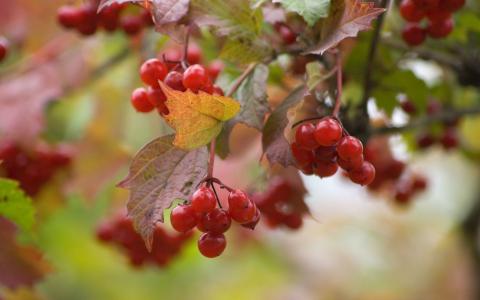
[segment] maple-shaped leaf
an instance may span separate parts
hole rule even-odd
[[[322,54],[326,51],[337,46],[344,39],[351,37],[356,37],[360,31],[368,30],[371,26],[371,22],[384,12],[385,8],[376,8],[374,2],[364,2],[357,0],[337,0],[332,2],[328,19],[324,20],[322,28],[322,37],[320,43],[307,51],[307,53]]]
[[[320,18],[324,18],[328,16],[330,5],[331,0],[274,0],[273,3],[281,3],[288,11],[292,11],[297,13],[303,17],[309,26],[313,26]]]
[[[154,18],[156,26],[158,26],[170,23],[173,23],[178,21],[186,15],[188,11],[190,0],[153,0],[152,14]]]
[[[134,222],[136,228],[145,241],[147,248],[151,249],[154,228],[157,222],[163,222],[163,214],[165,209],[169,208],[175,199],[188,199],[201,180],[207,175],[208,161],[208,152],[206,146],[192,151],[184,151],[173,146],[173,134],[155,139],[143,147],[135,156],[130,166],[128,176],[117,186],[129,189],[130,193],[129,200],[127,204],[128,213]]]
[[[176,147],[187,150],[194,149],[207,144],[220,133],[224,121],[231,119],[238,113],[240,106],[238,102],[231,98],[217,95],[211,95],[199,90],[198,95],[189,90],[182,92],[174,90],[160,82],[163,91],[167,98],[166,105],[169,110],[169,114],[165,115],[165,119],[170,126],[176,131],[175,139],[173,143]]]
[[[104,8],[109,6],[115,3],[119,4],[128,3],[135,3],[144,4],[145,7],[149,2],[150,4],[151,0],[101,0],[98,6],[98,8],[97,12],[99,12]]]
[[[262,142],[263,151],[270,163],[273,164],[278,163],[285,167],[290,165],[294,165],[294,160],[291,154],[290,145],[285,136],[284,131],[289,121],[287,118],[287,113],[290,109],[298,104],[304,97],[306,90],[306,86],[302,86],[295,89],[272,113],[267,120],[263,129]]]

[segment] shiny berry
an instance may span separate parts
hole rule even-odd
[[[361,141],[354,137],[350,136],[346,136],[339,142],[337,146],[337,150],[338,156],[344,160],[348,161],[359,160],[357,159],[363,155],[363,146],[361,142]]]
[[[176,231],[184,233],[194,228],[197,224],[197,219],[195,210],[189,205],[179,205],[172,210],[170,219],[172,226]]]
[[[203,229],[207,232],[220,233],[224,233],[230,228],[231,224],[231,218],[228,213],[224,210],[220,208],[217,208],[212,211],[204,215],[200,221]]]
[[[198,248],[201,254],[206,257],[211,258],[217,257],[222,254],[226,247],[226,240],[224,234],[218,234],[210,232],[202,234],[198,241]]]
[[[343,133],[342,127],[339,122],[332,118],[327,118],[320,120],[315,129],[314,135],[315,139],[319,145],[324,146],[332,146],[339,142],[342,137],[342,131]]]
[[[401,2],[400,7],[400,13],[403,18],[407,21],[410,22],[417,22],[421,21],[424,17],[425,16],[425,12],[423,9],[419,9],[415,4],[413,0],[405,0]]]
[[[164,80],[164,83],[171,88],[178,91],[186,91],[186,89],[183,84],[182,82],[183,80],[183,76],[180,72],[174,71],[172,71],[168,73]]]
[[[357,159],[351,160],[343,160],[343,159],[339,157],[337,160],[337,164],[344,170],[348,171],[359,168],[362,166],[364,159],[363,155],[361,155],[356,158]]]
[[[257,209],[255,205],[242,190],[235,190],[230,192],[228,197],[229,209],[229,213],[232,219],[241,224],[252,222],[254,220],[256,213],[256,209]]]
[[[425,41],[426,37],[426,31],[417,24],[415,23],[411,23],[406,25],[402,32],[402,37],[403,39],[408,45],[413,46],[417,46],[421,44]]]
[[[208,75],[204,67],[200,65],[196,64],[191,66],[186,69],[183,75],[183,86],[188,89],[189,89],[194,92],[197,92],[208,83]]]
[[[348,175],[352,182],[362,185],[367,185],[371,183],[375,178],[375,168],[370,162],[366,161],[364,161],[361,167],[353,170],[349,171]]]
[[[337,171],[338,169],[338,164],[335,162],[316,162],[314,168],[314,174],[322,178],[326,177],[330,177],[334,175]]]
[[[307,150],[313,150],[319,146],[317,142],[314,137],[315,127],[312,123],[306,123],[299,125],[296,131],[295,138],[296,144],[302,148],[306,149]]]
[[[164,80],[167,75],[168,70],[166,66],[159,60],[154,58],[155,59],[150,59],[144,62],[140,68],[140,76],[143,82],[148,85],[155,88],[160,88],[159,81]]]
[[[209,188],[205,187],[200,187],[202,188],[197,189],[192,196],[191,201],[191,205],[194,210],[198,213],[207,213],[213,211],[216,207],[217,204],[215,195],[213,191]]]
[[[131,98],[131,102],[136,111],[145,113],[151,111],[155,108],[154,107],[150,102],[148,98],[148,94],[146,90],[143,88],[136,88],[132,93]]]

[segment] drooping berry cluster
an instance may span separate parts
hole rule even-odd
[[[464,6],[466,0],[403,0],[400,5],[400,14],[408,22],[402,32],[402,36],[405,42],[411,46],[417,46],[423,43],[427,36],[436,39],[444,38],[450,34],[453,29],[454,23],[452,16],[452,13]],[[425,18],[427,18],[427,25],[423,27],[420,23]]]
[[[180,252],[181,248],[192,234],[186,233],[179,234],[166,232],[168,231],[160,225],[155,226],[152,248],[151,252],[148,251],[142,238],[135,230],[131,219],[125,216],[125,214],[119,214],[119,215],[105,221],[98,226],[96,232],[97,237],[100,241],[121,247],[128,257],[131,265],[137,267],[147,264],[155,264],[160,267],[164,267]]]
[[[114,3],[104,8],[97,14],[97,5],[92,2],[87,2],[77,7],[68,5],[60,7],[57,12],[57,17],[58,21],[64,28],[77,30],[80,34],[87,36],[95,34],[97,30],[101,28],[108,32],[113,32],[121,28],[126,35],[135,35],[142,31],[144,27],[150,26],[154,25],[152,17],[149,11],[143,8],[139,7],[139,14],[124,13],[127,4],[122,4]]]
[[[375,169],[372,164],[365,160],[363,154],[363,145],[360,140],[345,133],[341,124],[335,119],[331,117],[322,118],[315,126],[313,123],[303,123],[297,128],[295,136],[295,142],[291,144],[291,151],[299,167],[304,174],[309,175],[314,174],[322,178],[333,176],[337,171],[339,166],[347,172],[352,182],[362,185],[368,185],[375,179]]]
[[[457,131],[457,127],[459,122],[458,118],[454,117],[447,120],[442,123],[441,132],[435,132],[432,130],[421,131],[416,138],[417,147],[421,149],[426,149],[436,144],[439,144],[446,150],[456,149],[459,145],[459,139]],[[427,115],[434,117],[436,115],[440,113],[445,109],[440,101],[430,99],[427,105]],[[406,99],[401,102],[401,106],[404,111],[412,117],[415,117],[417,113],[417,108],[410,100]]]
[[[426,189],[427,185],[427,180],[422,176],[408,170],[405,163],[393,157],[389,144],[388,138],[382,137],[370,139],[366,147],[365,156],[375,167],[377,175],[372,183],[367,187],[372,191],[384,191],[390,195],[397,204],[405,205],[410,203],[414,196]]]
[[[166,97],[160,87],[159,80],[171,88],[178,91],[186,91],[187,89],[195,93],[202,91],[211,94],[224,95],[223,90],[212,83],[216,80],[224,65],[219,61],[213,61],[207,68],[200,64],[202,56],[199,48],[193,44],[188,47],[186,58],[187,62],[181,62],[181,53],[173,49],[168,51],[157,58],[150,59],[144,62],[140,69],[140,76],[142,80],[149,88],[139,87],[133,91],[131,98],[131,102],[136,111],[145,113],[153,111],[155,107],[162,116],[169,113],[168,109],[165,104]],[[190,66],[186,67],[189,63]]]
[[[206,257],[213,258],[222,254],[226,247],[226,239],[224,233],[230,228],[232,219],[243,226],[249,228],[253,229],[260,219],[260,214],[254,202],[241,190],[230,190],[228,197],[228,210],[222,208],[219,204],[218,208],[216,203],[220,203],[212,188],[204,186],[196,190],[192,196],[190,204],[180,205],[174,208],[171,213],[171,223],[173,228],[179,232],[187,233],[196,227],[203,233],[198,240],[198,248],[201,254]]]
[[[262,218],[268,226],[275,228],[283,226],[293,230],[298,229],[303,225],[303,216],[307,210],[303,201],[303,194],[298,192],[288,181],[280,177],[272,179],[268,187],[264,192],[253,194],[252,198],[262,214]]]
[[[65,151],[54,149],[49,149],[45,147],[39,147],[35,149],[24,149],[18,145],[9,143],[0,147],[0,161],[3,161],[0,165],[0,176],[2,176],[18,181],[21,187],[28,195],[33,196],[37,194],[40,190],[54,175],[58,170],[67,166],[71,163],[71,155]]]
[[[6,38],[0,36],[0,62],[2,62],[6,57],[8,53],[9,45],[9,44]]]

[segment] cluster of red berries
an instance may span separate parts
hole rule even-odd
[[[426,149],[438,143],[446,150],[450,150],[459,147],[459,139],[457,131],[457,126],[459,122],[459,118],[453,118],[443,122],[442,132],[436,134],[432,131],[425,131],[420,133],[416,138],[417,146],[421,149]],[[430,116],[434,116],[440,113],[444,110],[442,103],[434,99],[430,99],[427,105],[426,113]],[[407,114],[413,117],[417,114],[417,108],[410,100],[406,99],[400,103],[402,108]]]
[[[412,199],[416,194],[425,190],[427,186],[427,180],[422,176],[408,171],[405,163],[393,157],[390,148],[389,143],[387,138],[381,137],[370,139],[366,147],[365,156],[374,166],[377,171],[377,175],[375,179],[368,187],[372,191],[386,190],[391,193],[394,201],[398,204],[405,205],[410,203]]]
[[[226,239],[224,233],[230,228],[232,219],[243,226],[252,229],[256,226],[260,218],[260,213],[255,204],[242,190],[230,190],[228,197],[228,210],[223,209],[221,206],[217,207],[218,199],[213,190],[207,186],[203,186],[196,190],[192,196],[190,204],[180,205],[174,208],[171,213],[171,222],[172,226],[176,231],[184,233],[188,232],[196,227],[203,233],[198,240],[198,248],[201,254],[209,258],[213,258],[221,255],[226,247]]]
[[[295,136],[295,142],[291,144],[291,151],[299,167],[304,174],[309,175],[314,174],[322,178],[333,176],[337,171],[339,166],[348,173],[348,175],[352,182],[362,185],[368,185],[375,179],[375,169],[373,165],[363,158],[363,143],[356,138],[345,133],[342,126],[335,118],[329,117],[325,117],[315,125],[311,123],[304,123],[297,128]]]
[[[12,179],[18,181],[21,187],[28,195],[33,196],[37,194],[40,190],[53,176],[58,170],[71,164],[71,155],[65,151],[61,150],[57,150],[41,147],[31,150],[27,150],[15,144],[7,144],[0,147],[0,176]]]
[[[160,268],[166,266],[180,251],[182,246],[192,235],[188,233],[177,234],[168,232],[158,224],[155,228],[151,253],[148,251],[142,238],[135,230],[131,219],[125,216],[125,214],[121,214],[102,223],[98,226],[96,231],[97,237],[100,241],[120,246],[128,256],[131,266],[139,267],[148,263],[158,265]]]
[[[278,22],[274,24],[274,28],[280,36],[282,40],[282,42],[286,45],[290,45],[295,43],[297,38],[297,34],[285,23],[281,22]]]
[[[211,94],[224,95],[223,90],[219,87],[213,84],[216,79],[223,68],[223,64],[219,61],[213,61],[207,68],[200,64],[202,55],[199,48],[192,44],[188,48],[186,58],[187,62],[181,62],[181,52],[174,50],[168,50],[158,58],[149,59],[143,63],[140,69],[140,76],[142,80],[149,88],[140,87],[132,91],[131,102],[136,111],[145,113],[153,111],[156,108],[161,115],[165,115],[169,113],[168,109],[165,104],[166,97],[160,87],[160,81],[172,89],[179,91],[186,91],[187,89],[195,93],[202,91]],[[190,66],[183,68],[188,64]]]
[[[303,222],[302,218],[306,210],[303,200],[303,194],[298,192],[288,181],[280,177],[272,179],[267,189],[263,192],[252,195],[252,198],[261,212],[263,221],[265,219],[266,224],[272,228],[283,226],[293,230],[298,229],[302,226]]]
[[[400,14],[408,23],[402,31],[402,36],[405,42],[411,46],[416,46],[422,44],[428,36],[435,39],[444,38],[450,34],[453,29],[454,23],[452,16],[452,13],[464,6],[466,0],[403,0],[400,5]],[[426,27],[422,27],[420,23],[426,17],[428,21]]]
[[[4,60],[6,57],[8,53],[9,44],[7,40],[3,37],[0,36],[0,62]]]
[[[141,8],[140,14],[121,14],[127,4],[122,4],[114,3],[104,8],[97,14],[97,5],[91,2],[77,7],[68,5],[60,7],[57,13],[57,17],[59,22],[64,28],[77,30],[80,34],[87,36],[95,34],[98,29],[101,28],[108,32],[113,32],[120,28],[128,35],[135,35],[142,31],[144,27],[150,26],[154,25],[152,17],[150,13],[147,9]]]

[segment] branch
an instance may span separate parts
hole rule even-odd
[[[456,119],[464,116],[480,114],[480,106],[476,106],[478,107],[474,107],[458,110],[452,111],[446,110],[439,113],[431,116],[427,116],[416,119],[405,125],[401,126],[382,127],[376,128],[372,128],[370,131],[370,135],[379,135],[392,134],[399,133],[417,128],[421,128],[435,123],[448,121]]]
[[[364,78],[363,89],[364,91],[362,101],[362,110],[364,114],[367,114],[367,106],[370,95],[373,88],[372,75],[374,67],[374,62],[376,55],[378,46],[380,39],[380,34],[382,30],[384,22],[385,16],[388,11],[385,11],[385,13],[381,14],[378,18],[376,23],[367,58],[366,65],[366,69]],[[384,8],[388,7],[390,0],[382,0],[380,6]]]

